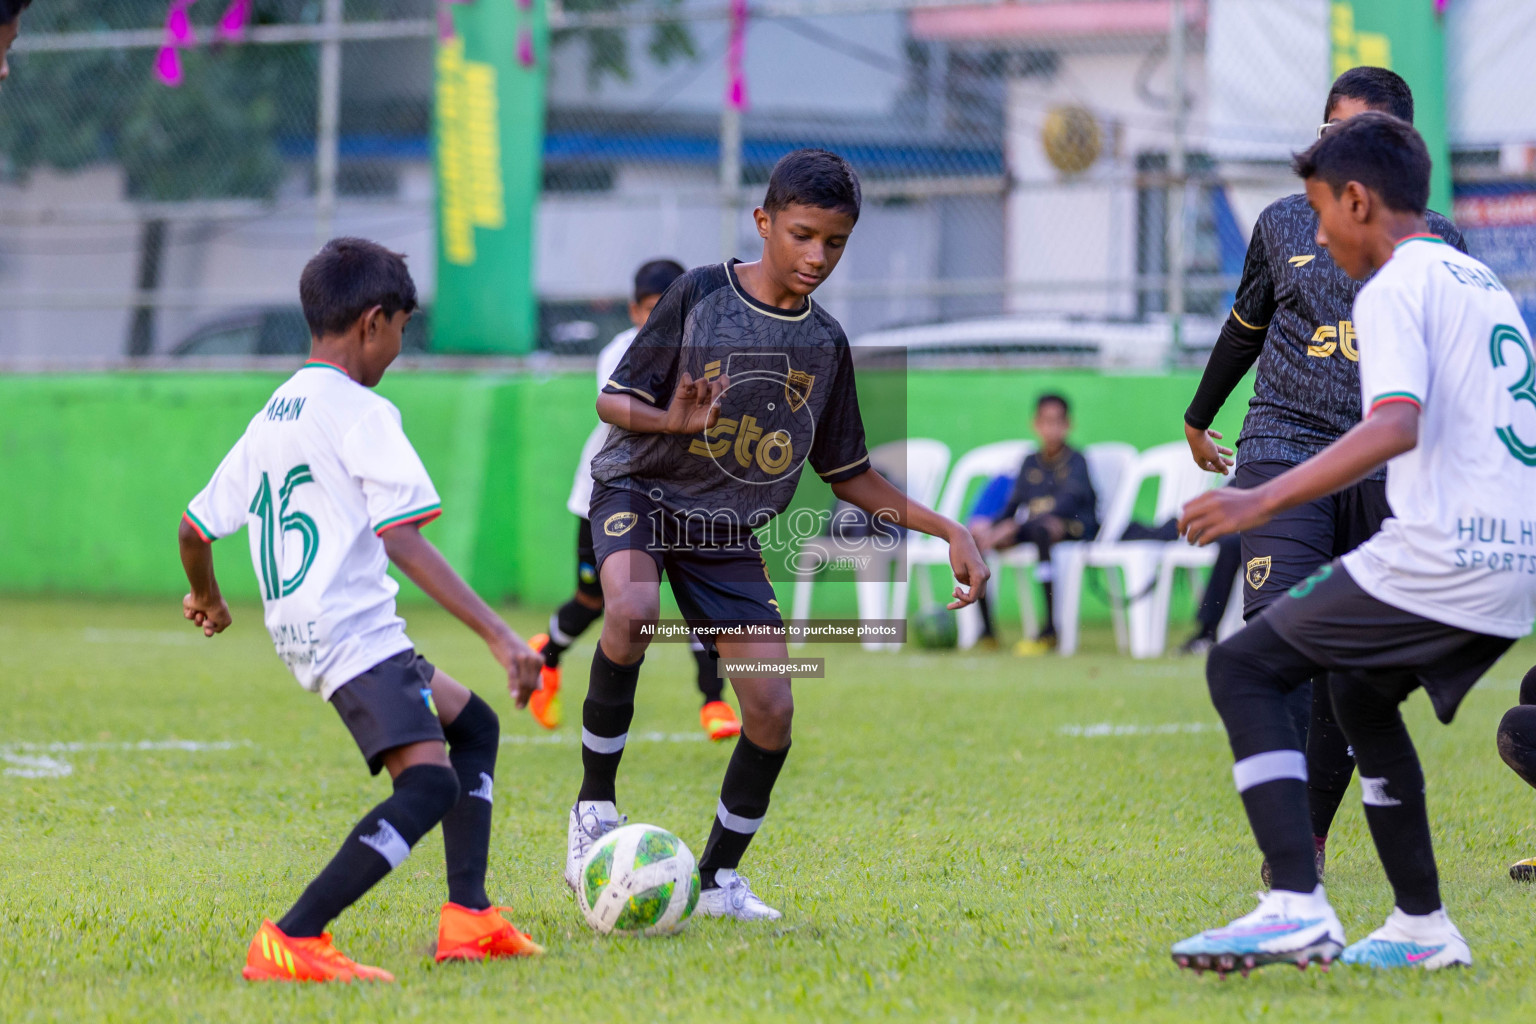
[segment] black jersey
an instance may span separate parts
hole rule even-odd
[[[1271,460],[1298,463],[1311,457],[1357,424],[1361,418],[1358,344],[1352,318],[1353,301],[1364,283],[1352,280],[1317,243],[1318,219],[1302,193],[1279,199],[1264,209],[1255,225],[1231,316],[1249,330],[1265,330],[1254,392],[1238,445],[1239,462]],[[1466,243],[1451,221],[1432,211],[1427,214],[1429,230],[1464,252]]]
[[[592,463],[593,478],[611,487],[642,492],[678,516],[702,518],[719,537],[721,525],[750,529],[764,524],[789,506],[805,461],[827,482],[843,481],[870,469],[847,337],[835,319],[808,299],[802,311],[788,311],[765,305],[749,296],[736,278],[734,262],[691,269],[669,287],[603,390],[631,395],[665,409],[684,371],[697,380],[729,376],[717,426],[692,436],[633,432],[615,427]]]

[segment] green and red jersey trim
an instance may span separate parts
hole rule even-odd
[[[350,375],[346,369],[334,363],[324,360],[312,359],[305,362],[299,369],[314,367],[328,368],[342,374],[350,379]]]
[[[442,515],[441,502],[386,519],[374,527],[375,534],[380,536],[389,529],[399,526],[409,524],[425,525]]]
[[[1423,240],[1441,244],[1448,244],[1442,237],[1430,232],[1421,232],[1406,236],[1398,241],[1394,246],[1394,251],[1408,242],[1416,240]]]
[[[1372,400],[1369,411],[1373,414],[1376,409],[1388,404],[1399,403],[1408,403],[1422,410],[1422,400],[1411,392],[1403,391],[1385,393],[1377,396]]]
[[[213,543],[215,539],[212,532],[197,520],[190,510],[186,510],[183,514],[183,519],[191,525],[194,530],[205,543]]]

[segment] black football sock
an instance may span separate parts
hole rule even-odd
[[[989,599],[983,587],[983,593],[977,597],[976,605],[982,618],[982,637],[994,637],[993,618]]]
[[[1316,668],[1260,619],[1211,651],[1207,663],[1207,678],[1212,700],[1225,725],[1234,758],[1233,777],[1259,847],[1270,866],[1273,889],[1310,893],[1318,884],[1306,789],[1306,760],[1287,698]]]
[[[550,620],[548,633],[549,639],[542,652],[547,667],[558,668],[560,657],[591,624],[603,615],[602,607],[592,609],[573,598],[560,607]]]
[[[289,912],[276,924],[288,937],[318,937],[329,923],[407,858],[413,846],[449,812],[458,797],[459,785],[453,769],[435,765],[417,765],[404,770],[394,781],[394,793],[360,820],[330,862],[309,885]]]
[[[1053,581],[1049,578],[1041,578],[1041,585],[1044,601],[1044,619],[1039,631],[1039,638],[1052,638],[1056,636],[1056,630],[1054,620],[1054,590]]]
[[[583,707],[582,750],[583,778],[577,802],[595,801],[616,802],[616,778],[634,711],[634,695],[643,658],[630,665],[617,665],[608,658],[599,642],[593,658],[588,692]]]
[[[699,863],[703,888],[716,887],[715,872],[720,869],[735,869],[762,823],[767,812],[771,793],[789,751],[789,745],[778,751],[769,751],[759,747],[741,733],[725,773],[715,820]]]
[[[485,887],[491,831],[495,766],[500,742],[499,719],[493,709],[477,695],[472,694],[469,701],[452,722],[443,726],[451,763],[459,781],[460,797],[442,821],[449,900],[472,910],[483,910],[491,906]]]
[[[1442,907],[1427,811],[1424,776],[1411,739],[1401,717],[1399,705],[1418,684],[1410,675],[1397,680],[1368,679],[1352,674],[1333,675],[1334,709],[1358,762],[1365,814],[1382,866],[1394,890],[1396,906],[1409,915],[1427,915]]]
[[[723,700],[724,681],[719,675],[717,657],[704,645],[695,638],[691,649],[698,668],[697,683],[705,704]]]
[[[1197,617],[1201,632],[1199,636],[1215,638],[1231,597],[1235,578],[1241,567],[1241,546],[1235,534],[1218,542],[1218,555],[1199,606]]]
[[[1331,676],[1323,674],[1314,679],[1311,719],[1306,742],[1308,774],[1308,795],[1313,835],[1317,838],[1326,838],[1354,771],[1354,759],[1333,710],[1331,695]]]

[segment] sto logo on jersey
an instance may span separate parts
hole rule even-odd
[[[793,368],[788,353],[732,352],[725,372],[731,382],[720,398],[721,415],[716,424],[690,443],[689,453],[713,460],[723,473],[738,481],[756,485],[768,485],[799,468],[812,448],[816,428],[809,404],[816,376]],[[719,359],[705,365],[703,378],[712,380],[722,373]]]
[[[1356,342],[1356,332],[1352,321],[1345,320],[1339,322],[1337,327],[1325,324],[1317,328],[1307,349],[1308,356],[1325,359],[1331,357],[1336,351],[1352,362],[1359,362],[1359,354]]]

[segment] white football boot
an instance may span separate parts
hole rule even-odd
[[[706,917],[729,917],[744,921],[775,920],[782,918],[781,912],[767,905],[753,893],[746,879],[731,869],[717,869],[716,874],[717,886],[701,891],[695,914]]]
[[[614,803],[605,801],[579,802],[571,809],[568,820],[568,846],[564,877],[567,886],[574,892],[579,889],[581,872],[593,845],[603,836],[624,824],[627,818],[619,816]]]
[[[1347,947],[1341,959],[1346,964],[1383,968],[1408,968],[1431,970],[1454,966],[1470,966],[1472,962],[1469,946],[1454,924],[1450,921],[1443,908],[1427,915],[1409,915],[1395,907],[1385,924],[1366,938]]]
[[[1273,890],[1261,896],[1258,908],[1223,927],[1205,931],[1173,945],[1171,953],[1179,967],[1215,971],[1222,975],[1237,970],[1245,976],[1252,969],[1276,963],[1291,963],[1303,968],[1311,962],[1319,962],[1325,970],[1345,947],[1345,932],[1328,901],[1321,884],[1310,894]]]

